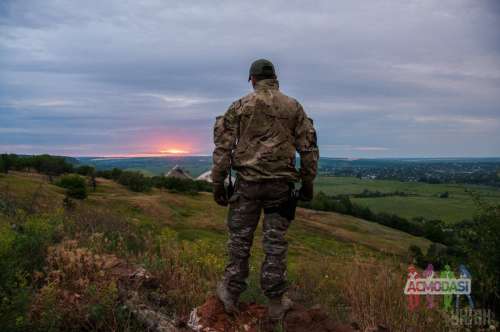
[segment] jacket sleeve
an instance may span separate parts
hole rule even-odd
[[[298,119],[295,134],[295,147],[300,156],[300,176],[303,181],[313,181],[316,176],[319,156],[319,151],[317,145],[317,138],[312,119],[308,118],[301,105],[297,102],[298,108]]]
[[[237,108],[238,102],[234,102],[229,108],[225,115],[217,117],[214,126],[214,140],[215,148],[213,152],[213,156],[212,179],[213,183],[223,183],[228,175],[231,164],[232,151],[233,151],[236,145],[238,133],[239,123],[236,110]]]

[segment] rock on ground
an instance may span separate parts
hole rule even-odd
[[[267,307],[257,304],[240,303],[240,314],[234,317],[227,315],[224,311],[222,303],[214,296],[208,298],[206,302],[192,311],[187,323],[189,327],[195,331],[204,332],[238,332],[242,331],[251,332],[257,332],[274,331],[276,326],[269,322],[267,315]],[[283,330],[289,332],[345,332],[358,331],[350,325],[340,324],[335,322],[325,313],[319,308],[309,309],[294,303],[294,307],[287,313],[283,322]]]

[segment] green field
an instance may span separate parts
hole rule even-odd
[[[492,203],[500,203],[500,189],[484,186],[453,184],[431,184],[416,182],[405,182],[386,180],[378,180],[360,179],[352,177],[319,177],[316,181],[315,190],[333,195],[344,194],[350,195],[360,193],[364,190],[377,191],[384,193],[388,193],[397,191],[404,192],[410,196],[395,196],[368,198],[352,198],[353,201],[369,208],[376,212],[382,212],[393,213],[409,219],[420,216],[429,219],[439,219],[450,223],[472,218],[475,214],[476,208],[472,196],[467,190],[478,193],[484,201]],[[444,192],[449,192],[449,198],[440,198],[439,195]]]

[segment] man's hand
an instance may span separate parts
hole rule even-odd
[[[222,206],[227,206],[228,202],[228,200],[227,193],[225,188],[224,183],[214,183],[213,186],[213,196],[216,203]]]
[[[302,185],[299,191],[299,200],[306,201],[310,201],[313,199],[314,191],[313,181],[304,181],[303,180]]]

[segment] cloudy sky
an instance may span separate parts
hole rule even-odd
[[[282,90],[298,99],[316,123],[321,155],[335,157],[383,157],[500,156],[500,0],[425,0],[265,1],[128,1],[0,0],[0,152],[101,156],[157,154],[161,151],[184,151],[194,154],[211,154],[213,119],[224,112],[232,101],[248,93],[251,88],[246,81],[250,62],[264,56],[275,63]]]

